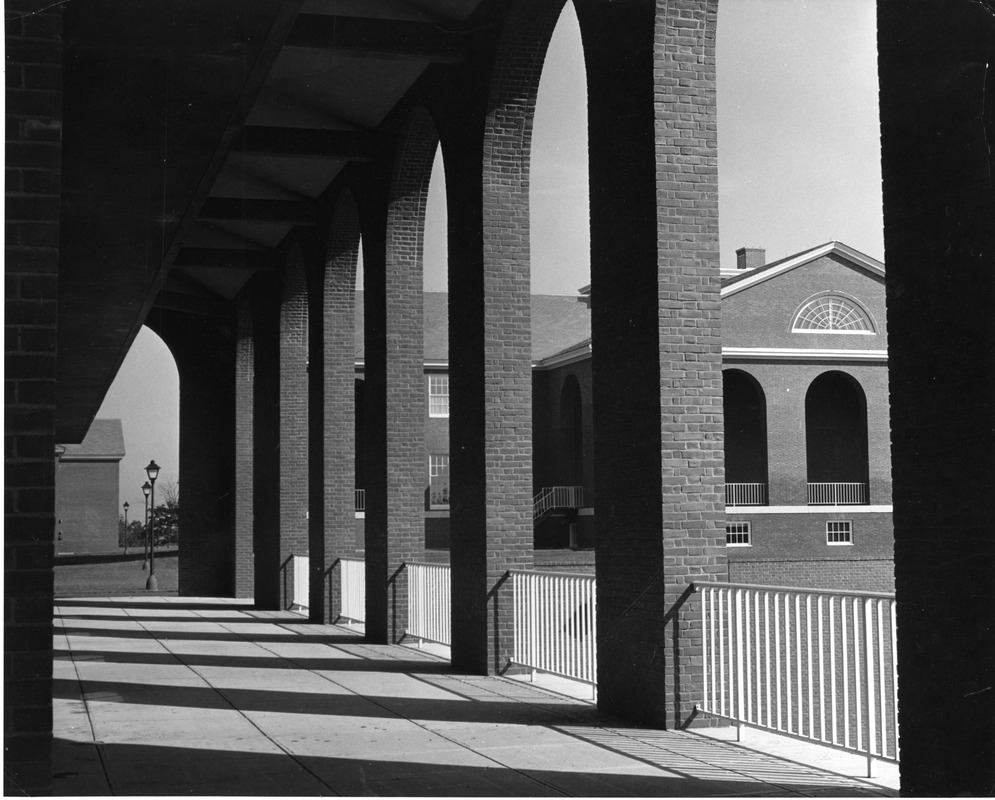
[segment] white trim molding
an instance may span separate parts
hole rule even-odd
[[[842,505],[832,506],[828,505],[810,506],[805,505],[791,506],[726,506],[726,515],[786,514],[854,514],[893,513],[893,505],[887,505]]]
[[[807,348],[735,347],[722,347],[722,357],[724,361],[761,360],[794,361],[844,361],[887,362],[887,350]]]
[[[734,280],[720,290],[720,296],[724,298],[826,255],[836,253],[857,266],[876,276],[885,277],[885,267],[883,263],[841,242],[833,241],[788,258],[770,267],[761,267],[746,273],[741,280]]]

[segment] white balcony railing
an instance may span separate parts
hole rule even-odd
[[[365,512],[365,489],[355,489],[355,512]]]
[[[513,593],[513,654],[511,660],[514,664],[584,682],[596,687],[597,679],[596,656],[596,597],[594,576],[535,572],[511,571]]]
[[[584,499],[584,486],[555,486],[542,488],[534,497],[534,521],[547,512],[556,509],[577,509],[583,507]]]
[[[341,585],[341,594],[339,618],[347,621],[365,623],[365,594],[366,586],[365,563],[364,559],[340,558],[338,562]]]
[[[768,483],[725,483],[725,506],[764,506],[768,504]]]
[[[293,589],[291,610],[298,611],[306,611],[309,606],[309,556],[293,555],[291,561],[293,576]]]
[[[429,564],[406,562],[405,567],[408,583],[408,620],[405,634],[414,638],[435,642],[446,645],[451,645],[450,565]]]
[[[868,503],[868,483],[849,483],[831,482],[813,483],[809,482],[807,486],[807,505],[860,505]]]
[[[894,595],[728,584],[695,583],[700,596],[703,637],[703,698],[700,710],[717,717],[867,756],[870,778],[874,759],[898,762],[897,672]]]

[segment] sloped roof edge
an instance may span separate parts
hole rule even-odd
[[[748,272],[729,281],[721,288],[720,294],[723,298],[732,295],[782,274],[826,255],[837,254],[860,268],[880,277],[885,276],[885,264],[841,242],[831,241]]]

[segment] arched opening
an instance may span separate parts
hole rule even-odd
[[[580,386],[576,376],[571,374],[566,377],[561,390],[559,407],[558,448],[558,470],[564,486],[578,486],[583,484],[584,464],[583,425],[583,410]]]
[[[762,388],[753,376],[741,370],[731,369],[723,371],[723,408],[725,427],[725,453],[726,505],[765,505],[768,501],[767,485],[768,479],[768,465],[766,399]]]
[[[544,58],[536,96],[530,150],[529,181],[531,289],[533,294],[575,295],[580,288],[590,283],[590,206],[589,202],[587,89],[585,64],[579,24],[573,2],[566,2],[552,32]]]
[[[845,373],[832,371],[821,374],[811,383],[806,395],[805,412],[808,494],[808,504],[863,504],[868,502],[868,479],[869,473],[866,396],[857,381]]]
[[[162,338],[149,327],[142,326],[115,377],[82,444],[86,449],[101,445],[92,439],[97,435],[113,448],[120,433],[123,455],[119,461],[101,461],[91,475],[74,475],[73,446],[57,462],[56,497],[56,552],[114,552],[142,548],[146,499],[141,488],[147,481],[145,466],[154,459],[161,467],[155,490],[155,506],[162,514],[179,504],[180,467],[179,448],[179,405],[180,377],[174,356]],[[163,561],[156,567],[160,590],[176,589],[176,561]],[[179,529],[173,524],[165,535],[164,548],[176,550]],[[83,484],[94,479],[99,481],[99,492],[94,485],[87,489]],[[124,522],[124,503],[128,504],[127,527]],[[107,518],[113,522],[102,527],[97,521]],[[102,457],[113,457],[115,453],[98,453]],[[154,380],[155,390],[150,392],[150,380]],[[116,502],[107,502],[113,494]]]

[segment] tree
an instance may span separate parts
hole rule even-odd
[[[165,544],[178,545],[179,523],[179,495],[178,482],[172,481],[163,481],[161,493],[163,502],[155,507],[154,512],[155,542],[157,546]]]

